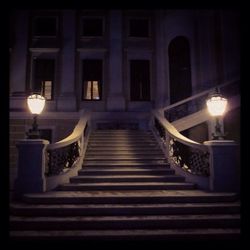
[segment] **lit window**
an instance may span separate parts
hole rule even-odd
[[[93,93],[92,91],[93,95],[93,99],[98,100],[100,99],[99,93],[99,89],[98,82],[97,81],[93,81],[92,84]]]
[[[82,67],[83,65],[83,90],[82,99],[85,100],[101,100],[101,93],[102,73],[102,60],[83,60]]]
[[[46,99],[47,100],[52,100],[53,98],[53,86],[55,75],[55,60],[53,59],[48,59],[38,58],[34,60],[34,69],[33,90],[35,92],[41,93]]]
[[[99,86],[98,81],[85,81],[84,84],[85,85],[84,88],[85,92],[84,90],[84,99],[89,100],[100,100],[99,90]]]
[[[47,100],[51,100],[52,98],[52,81],[43,81],[42,84],[42,94],[46,99]]]

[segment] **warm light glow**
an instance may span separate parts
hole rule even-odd
[[[222,96],[218,94],[219,95],[215,95],[208,99],[206,103],[208,108],[209,113],[213,116],[222,116],[226,110],[227,104],[227,99],[223,98]]]
[[[100,99],[99,95],[98,82],[99,81],[93,81],[93,99],[99,100]]]
[[[39,114],[43,111],[45,104],[45,98],[43,96],[36,94],[32,94],[34,95],[30,95],[27,99],[27,103],[31,113],[34,114]]]

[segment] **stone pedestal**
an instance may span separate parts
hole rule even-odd
[[[209,179],[210,190],[218,192],[235,192],[239,191],[239,169],[237,169],[238,165],[237,159],[238,161],[237,154],[238,150],[237,149],[238,145],[234,141],[226,140],[213,140],[211,141],[207,141],[203,143],[209,147],[210,155],[210,165],[211,163],[210,172],[210,181]]]
[[[43,192],[46,190],[45,173],[45,152],[46,146],[50,143],[46,140],[38,139],[24,139],[17,142],[18,154],[18,169],[17,178],[15,182],[14,192],[16,197],[20,197],[23,193],[32,193]]]

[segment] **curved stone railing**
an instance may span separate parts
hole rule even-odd
[[[234,141],[226,140],[218,140],[206,141],[202,144],[189,139],[178,132],[176,128],[168,121],[160,111],[153,111],[152,113],[151,126],[153,133],[160,144],[171,167],[179,174],[185,177],[187,181],[197,184],[198,187],[203,189],[212,191],[239,192],[239,165],[238,146]]]
[[[156,137],[159,141],[163,149],[170,164],[176,171],[178,173],[185,176],[187,180],[193,182],[197,184],[204,189],[208,189],[208,178],[210,175],[210,169],[209,150],[207,146],[194,141],[189,139],[178,132],[174,126],[168,121],[165,118],[159,111],[153,111],[152,116],[152,129]]]
[[[222,84],[218,85],[187,98],[161,109],[161,112],[164,113],[165,118],[170,122],[173,122],[181,118],[204,109],[206,104],[206,99],[210,93],[212,93],[215,88],[218,88],[223,95],[228,98],[232,96],[237,95],[239,92],[239,79],[237,78],[232,80],[231,80]]]
[[[47,154],[46,157],[46,169],[45,173],[46,177],[46,189],[50,190],[54,188],[60,184],[67,182],[69,178],[76,175],[78,170],[81,168],[86,149],[88,137],[90,132],[90,112],[82,112],[81,117],[79,121],[70,135],[62,140],[52,144],[49,144],[46,149]]]

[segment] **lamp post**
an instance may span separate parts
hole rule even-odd
[[[215,117],[215,130],[213,134],[212,132],[212,138],[213,140],[217,140],[224,139],[225,135],[222,130],[221,127],[222,127],[219,121],[219,118],[222,117],[226,110],[228,100],[222,96],[219,92],[218,88],[215,88],[215,92],[209,96],[209,97],[206,102],[207,107],[210,114]]]
[[[29,96],[28,95],[27,101],[28,107],[31,113],[34,115],[33,120],[32,129],[27,133],[28,137],[28,139],[39,139],[40,137],[40,133],[38,129],[38,125],[37,120],[38,115],[43,111],[45,104],[45,98],[42,96],[38,94],[33,94]]]

